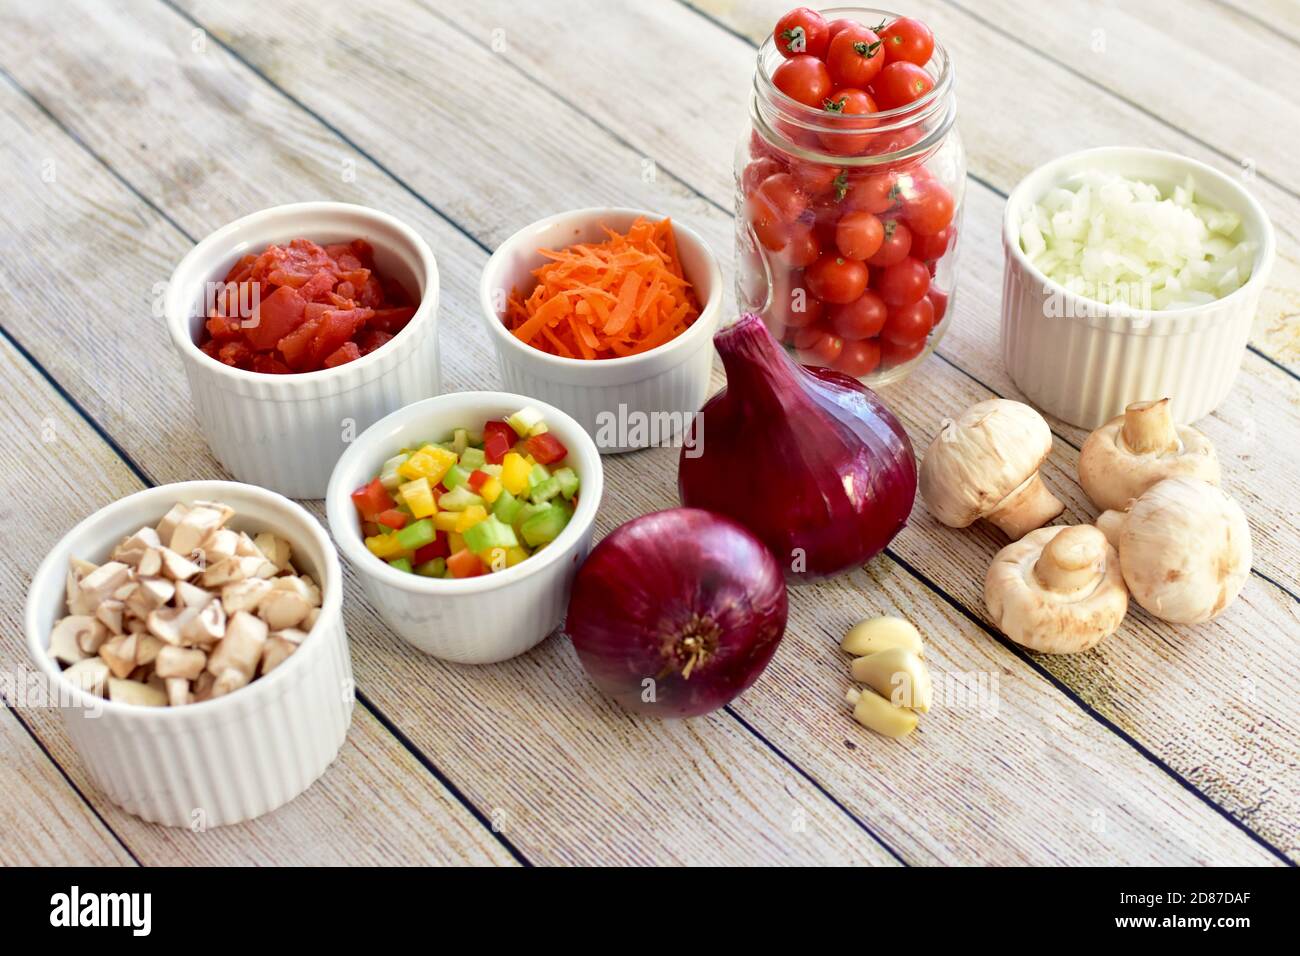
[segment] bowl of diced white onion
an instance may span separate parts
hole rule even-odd
[[[1007,200],[1003,226],[1005,260],[1002,311],[1002,350],[1008,372],[1024,394],[1045,411],[1072,424],[1093,429],[1118,414],[1132,401],[1170,397],[1177,421],[1192,422],[1215,409],[1230,390],[1245,351],[1258,303],[1275,258],[1275,233],[1263,209],[1238,180],[1197,161],[1159,150],[1106,146],[1062,156],[1039,167],[1023,179]]]

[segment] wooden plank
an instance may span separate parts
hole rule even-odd
[[[24,709],[22,719],[123,841],[145,864],[321,864],[512,863],[508,850],[362,706],[357,708],[347,743],[327,773],[296,801],[253,822],[199,833],[150,825],[113,806],[95,790],[62,728],[61,720],[53,709]],[[0,340],[0,383],[10,400],[0,434],[0,455],[7,464],[4,481],[5,500],[25,502],[23,522],[9,522],[7,560],[0,571],[4,629],[0,642],[0,667],[7,673],[22,673],[28,666],[21,616],[30,572],[44,557],[49,545],[85,515],[143,486],[108,446],[7,341]],[[18,777],[33,781],[50,775],[41,766],[45,756],[27,753]],[[41,798],[57,809],[67,783],[58,779]],[[32,853],[48,850],[40,828],[33,829]],[[369,808],[363,820],[358,808]]]
[[[726,713],[689,724],[634,722],[596,694],[567,647],[557,640],[523,660],[492,668],[460,668],[423,658],[391,639],[349,575],[345,605],[359,685],[530,859],[539,862],[896,863],[864,828]],[[203,446],[185,411],[184,377],[170,356],[162,323],[147,321],[143,296],[190,244],[9,87],[0,90],[0,154],[31,171],[48,159],[59,172],[50,188],[32,188],[0,218],[13,242],[2,300],[14,331],[123,442],[158,482],[223,474]],[[239,214],[225,184],[247,183],[244,163],[260,160],[251,148],[232,156],[221,149],[229,134],[204,114],[208,107],[167,96],[193,124],[194,139],[180,136],[164,113],[126,109],[151,123],[147,132],[125,123],[104,143],[128,152],[155,136],[169,146],[149,150],[171,175],[176,166],[217,155],[220,162],[188,186],[186,203],[170,206],[197,232]],[[384,205],[432,236],[435,232],[452,300],[469,301],[471,280],[483,263],[482,252],[374,171],[363,166],[357,181],[386,186]],[[266,195],[253,205],[332,190],[337,162],[290,162],[314,144],[305,137],[293,154],[279,145],[264,159]],[[335,852],[371,860],[364,848],[300,834],[284,834],[264,852],[281,860]],[[356,823],[359,808],[381,815],[396,832],[421,824],[394,816],[368,795],[379,754],[353,776],[364,789],[337,799]],[[263,852],[248,831],[218,830],[190,850]],[[462,386],[491,380],[487,352],[464,347],[454,376]],[[259,93],[266,123],[283,133],[297,113],[276,94]],[[46,317],[51,300],[60,315],[85,317],[77,337],[55,339]],[[473,338],[468,311],[447,309],[451,339]],[[387,854],[401,840],[377,839],[370,824],[346,830]],[[50,282],[43,265],[57,252],[72,281]],[[24,447],[14,453],[30,469],[45,468],[45,458]],[[123,493],[106,491],[76,496],[90,509]],[[181,37],[190,31],[162,7],[157,14]],[[302,802],[319,795],[320,784],[293,805],[299,821],[308,815]],[[138,839],[169,840],[180,835],[145,828]],[[111,19],[118,30],[142,40],[138,26]],[[125,315],[141,316],[129,338],[122,333]],[[106,285],[90,281],[106,267],[115,279]],[[182,843],[156,847],[162,856],[182,852]],[[230,77],[243,70],[220,53]],[[359,187],[349,198],[379,200]],[[331,807],[313,815],[324,824]]]
[[[1260,853],[1255,846],[1247,844],[1245,851],[1236,841],[1243,839],[1229,830],[1223,820],[1192,800],[1150,764],[1137,760],[1133,752],[1100,729],[1099,725],[1083,717],[1085,727],[1079,734],[1091,744],[1095,740],[1100,752],[1106,755],[1106,764],[1129,768],[1120,776],[1131,791],[1148,791],[1154,796],[1147,798],[1133,792],[1126,792],[1121,802],[1137,806],[1148,805],[1160,807],[1150,814],[1150,819],[1168,821],[1169,825],[1180,828],[1175,839],[1190,839],[1191,853],[1197,857],[1218,858],[1224,847],[1231,846],[1230,856],[1242,851],[1254,858]],[[175,103],[178,116],[168,116],[151,109],[147,118],[137,112],[127,115],[113,112],[111,104],[91,104],[84,110],[77,98],[58,93],[61,84],[57,76],[37,76],[42,97],[54,96],[60,111],[75,117],[75,123],[85,136],[86,130],[114,130],[118,136],[131,129],[134,139],[148,140],[139,127],[131,124],[143,122],[148,130],[155,123],[169,128],[186,125],[187,118],[192,117],[193,137],[170,137],[169,142],[178,140],[206,157],[221,156],[220,151],[205,150],[204,136],[220,135],[202,132],[212,124],[205,125],[193,104]],[[621,516],[662,504],[671,493],[671,453],[652,452],[630,458],[618,459],[611,463],[611,485],[619,488],[619,480],[634,492],[634,496],[626,501],[617,500],[610,504],[611,515],[609,521],[619,520]],[[1061,829],[1060,815],[1046,793],[1037,793],[1033,780],[1028,784],[1011,776],[996,780],[997,793],[1005,797],[987,804],[1001,807],[1016,806],[1015,813],[1004,813],[1001,826],[1008,829],[1025,829],[1027,817],[1015,814],[1029,813],[1028,819],[1050,820],[1053,827]],[[581,698],[590,697],[590,692],[572,664],[551,657],[558,642],[550,642],[544,650],[510,666],[524,668],[517,675],[532,675],[538,668],[532,667],[543,654],[547,657],[540,669],[544,673],[556,666],[565,673],[565,690]],[[961,767],[961,777],[970,776],[965,768],[974,765],[999,767],[1004,743],[991,737],[976,735],[979,749],[969,752],[960,751],[964,741],[955,742],[956,751],[948,764],[954,768]],[[977,808],[980,804],[957,809],[956,816],[951,806],[943,805],[941,816],[938,807],[933,807],[930,817],[922,817],[921,825],[939,828],[957,826],[966,831],[977,832],[987,824],[985,812]],[[1133,837],[1110,850],[1113,859],[1150,859],[1159,857],[1157,849],[1163,847],[1169,839],[1166,833],[1152,832],[1140,827]],[[159,171],[149,168],[149,161],[172,165],[181,159],[171,152],[159,158],[158,149],[151,149],[148,160],[142,162],[120,150],[113,156],[116,163],[119,153],[123,163],[133,163],[132,174],[142,174],[146,193],[157,194],[161,188]],[[1075,829],[1087,826],[1084,821],[1069,820],[1064,824],[1065,834],[1055,834],[1053,845],[1065,858],[1078,861],[1096,858],[1088,856],[1091,848]],[[803,672],[801,667],[780,663],[790,653],[787,648],[798,651],[792,660],[801,661],[808,652],[807,642],[810,638],[796,625],[769,676],[782,674],[782,687],[793,678],[784,675]],[[216,177],[210,172],[205,178],[204,188],[193,189],[192,201],[209,212],[222,202],[222,188],[220,182],[210,185]],[[1086,778],[1077,795],[1088,799],[1087,788],[1112,783],[1108,775],[1101,775],[1080,765],[1064,771],[1058,776],[1068,781]],[[1007,656],[1006,663],[1016,680],[1015,695],[1032,698],[1043,691],[1035,682],[1041,679],[1026,672]],[[781,704],[781,720],[774,725],[778,731],[784,732],[784,726],[797,722],[795,716],[807,708],[789,706],[788,699],[803,700],[788,690],[783,694],[770,694],[764,699]],[[829,769],[822,741],[801,739],[796,741],[802,752],[807,754],[805,766],[816,766],[818,776],[823,776],[823,770]],[[994,858],[1017,859],[1032,858],[1042,843],[1022,838]],[[358,168],[357,182],[365,180],[367,188],[364,194],[373,202],[380,198],[388,198],[389,194],[370,178],[371,169],[364,165]],[[977,860],[970,845],[959,845],[954,847],[944,847],[944,860]],[[882,769],[867,767],[864,772],[869,775],[870,787],[858,780],[858,786],[867,793],[888,790],[872,774],[882,773]],[[1197,821],[1189,827],[1198,834],[1207,833],[1214,847],[1199,843],[1201,837],[1192,838],[1181,833],[1182,820]],[[565,807],[559,807],[556,816],[535,825],[553,828],[566,825],[569,819],[564,814]],[[909,792],[909,799],[894,805],[894,818],[899,819],[907,815],[911,801],[910,787],[899,786]],[[287,117],[283,121],[263,115],[258,119],[279,129],[292,128],[291,118]],[[616,482],[613,469],[625,462],[635,464]],[[520,682],[512,677],[501,691],[506,696],[516,692]],[[155,51],[142,51],[139,62],[155,63],[159,58]],[[196,214],[180,207],[168,206],[182,220]],[[934,596],[919,588],[916,599],[933,605]],[[478,748],[465,754],[465,760],[470,763],[478,758]],[[106,137],[102,140],[104,149],[115,149],[114,141]],[[410,697],[394,693],[394,707]],[[859,734],[857,738],[874,747],[878,742]],[[147,35],[166,35],[164,30],[148,30]],[[917,845],[917,855],[929,853],[925,846]],[[807,607],[811,609],[820,606],[810,597]],[[483,692],[477,683],[471,683],[468,689]],[[473,299],[471,295],[463,300],[471,310]],[[302,164],[294,164],[293,172],[300,175]],[[1019,682],[1029,682],[1030,690],[1022,690]],[[974,644],[976,635],[966,635],[965,640]],[[39,72],[41,66],[24,64],[24,68],[31,68]],[[576,687],[569,683],[571,673],[576,676]],[[530,101],[525,107],[536,109],[538,104]],[[697,733],[700,721],[689,726]],[[485,671],[474,671],[473,677],[481,677]],[[137,415],[147,415],[149,411],[137,409]],[[591,717],[583,715],[582,723],[589,723]],[[405,214],[394,205],[385,203],[388,207]],[[168,90],[176,89],[176,83],[168,83]],[[550,768],[543,765],[538,772],[547,772]],[[91,138],[98,144],[102,139],[97,135]],[[437,229],[441,241],[444,226]],[[1054,705],[1059,709],[1060,703],[1053,696]],[[85,52],[94,60],[93,50]],[[273,181],[267,183],[268,189],[276,185]],[[452,276],[455,270],[447,268],[446,272]],[[470,745],[467,741],[461,746],[468,750]],[[273,170],[278,166],[258,167]],[[310,66],[310,58],[306,58],[305,66]],[[256,140],[257,148],[261,148],[261,140]],[[444,266],[448,263],[444,248]],[[161,110],[168,109],[162,104],[157,104]],[[1090,805],[1095,805],[1096,799],[1092,797]],[[360,671],[365,662],[358,662]],[[475,782],[486,787],[492,784]],[[387,693],[382,687],[377,693]],[[525,789],[520,797],[528,796]],[[638,734],[645,728],[637,727]],[[941,739],[936,745],[944,746]],[[718,228],[729,229],[725,224]],[[291,57],[297,59],[296,52]]]
[[[60,773],[58,768],[27,731],[18,712],[7,704],[0,715],[0,767],[5,768],[5,799],[0,802],[0,866],[114,866],[135,865],[131,856],[105,824]]]
[[[1300,7],[1290,0],[1214,0],[1215,3],[1226,10],[1235,12],[1241,19],[1254,23],[1260,32],[1300,47]]]

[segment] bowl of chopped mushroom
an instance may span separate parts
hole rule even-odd
[[[114,802],[148,821],[171,826],[210,827],[251,819],[290,801],[310,786],[337,756],[350,723],[353,703],[350,657],[341,614],[341,571],[337,556],[321,524],[298,504],[260,487],[225,481],[197,481],[154,487],[115,502],[82,521],[59,542],[35,573],[24,615],[28,650],[94,783]]]

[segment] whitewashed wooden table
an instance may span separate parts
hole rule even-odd
[[[413,863],[1290,864],[1300,857],[1300,521],[1300,163],[1300,8],[1291,0],[1145,0],[1126,3],[916,0],[907,10],[929,21],[954,56],[970,173],[956,321],[935,358],[882,394],[923,448],[943,415],[992,396],[1019,397],[998,356],[999,215],[1006,192],[1036,163],[1086,145],[1131,144],[1173,149],[1245,176],[1279,231],[1279,260],[1235,391],[1201,426],[1217,443],[1229,488],[1250,514],[1256,570],[1231,611],[1203,627],[1175,629],[1134,610],[1119,633],[1088,654],[1051,658],[1022,652],[991,631],[979,594],[983,571],[1001,542],[988,528],[955,533],[932,520],[919,502],[907,529],[865,570],[792,594],[790,629],[758,684],[726,710],[689,722],[658,723],[625,715],[592,689],[563,637],[505,665],[468,669],[421,657],[388,635],[352,580],[344,602],[360,696],[353,726],[337,764],[295,803],[249,824],[199,833],[144,825],[93,790],[53,711],[7,702],[0,719],[0,863],[186,864]],[[444,378],[453,390],[497,383],[495,361],[475,314],[477,277],[492,247],[520,226],[554,210],[597,204],[643,205],[691,224],[731,263],[732,147],[743,121],[756,46],[785,0],[673,2],[206,2],[202,0],[53,0],[0,7],[0,372],[3,376],[4,548],[0,666],[11,675],[25,671],[20,613],[31,574],[53,541],[87,513],[148,484],[224,475],[195,426],[184,380],[154,305],[173,266],[198,237],[261,206],[326,197],[376,206],[411,222],[434,246],[442,273]],[[842,706],[846,667],[836,643],[847,624],[868,613],[902,613],[928,632],[934,672],[996,680],[996,707],[939,706],[904,743],[886,741],[855,726]],[[638,514],[676,503],[675,454],[666,448],[611,459],[599,534]],[[1073,476],[1082,431],[1058,422],[1048,476],[1074,522],[1093,515]]]

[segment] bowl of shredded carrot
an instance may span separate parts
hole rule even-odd
[[[722,282],[717,260],[696,232],[670,219],[636,209],[596,208],[564,212],[524,227],[496,250],[485,268],[480,288],[483,316],[496,349],[505,387],[551,402],[575,417],[593,435],[602,451],[622,451],[664,442],[650,439],[678,431],[666,420],[646,438],[624,427],[617,435],[597,435],[597,427],[610,416],[692,415],[706,398],[712,359],[711,339],[721,314]]]

